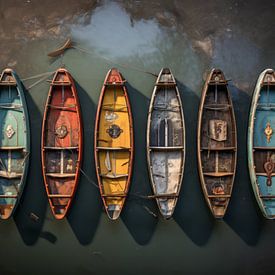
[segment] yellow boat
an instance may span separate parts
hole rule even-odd
[[[114,220],[118,218],[120,214],[124,204],[129,188],[132,171],[133,161],[133,130],[132,117],[125,81],[117,69],[112,69],[107,73],[99,100],[95,125],[95,136],[94,141],[96,170],[100,192],[107,213],[110,219]]]

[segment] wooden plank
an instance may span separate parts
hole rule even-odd
[[[60,110],[64,110],[72,112],[77,112],[77,109],[76,111],[75,106],[60,106],[48,105],[47,107],[54,109]]]
[[[152,150],[166,151],[181,150],[181,151],[185,148],[182,146],[149,146],[149,149]]]
[[[4,146],[0,147],[0,150],[22,150],[27,148],[23,146],[5,146],[3,147]]]
[[[266,175],[268,174],[264,173],[255,172],[256,176],[268,176]],[[275,176],[275,173],[272,173],[271,176]]]
[[[129,147],[103,147],[97,146],[96,149],[101,150],[124,150],[125,151],[126,150],[127,151],[132,149]]]
[[[102,197],[111,198],[122,198],[127,197],[127,194],[101,194]]]
[[[15,82],[1,81],[0,82],[0,86],[17,86],[17,83]]]
[[[73,195],[69,194],[71,195],[59,194],[48,194],[48,197],[51,198],[72,198]]]
[[[166,87],[164,86],[171,87],[175,87],[176,85],[176,83],[174,82],[169,83],[169,82],[164,83],[158,82],[155,84],[155,86],[160,87]]]
[[[179,195],[176,193],[171,194],[167,193],[168,194],[162,193],[164,194],[156,194],[148,196],[147,198],[162,198],[166,199],[167,197],[167,199],[172,198],[177,198]]]
[[[46,173],[45,175],[50,177],[63,178],[74,177],[77,175],[74,173]]]
[[[208,198],[229,198],[232,196],[230,195],[220,194],[222,195],[208,195]]]
[[[78,146],[68,147],[62,147],[50,146],[46,146],[42,149],[57,150],[78,150],[79,148]]]
[[[114,179],[127,177],[130,175],[126,174],[119,174],[115,175],[109,174],[100,174],[101,177],[105,178],[109,178]]]
[[[19,173],[6,171],[0,171],[0,177],[9,179],[20,178],[23,176],[23,173]]]
[[[232,172],[203,172],[204,176],[218,177],[231,176],[235,174]]]
[[[70,82],[60,82],[54,81],[53,83],[52,81],[50,85],[53,86],[72,86],[72,83]]]
[[[272,146],[267,147],[269,146],[261,147],[257,146],[253,146],[253,149],[256,150],[275,150],[275,147],[270,147]]]
[[[216,148],[208,147],[201,147],[201,151],[205,150],[208,151],[232,151],[230,150],[236,151],[237,148],[235,147],[214,147]]]

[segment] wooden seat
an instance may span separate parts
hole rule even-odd
[[[52,81],[50,85],[53,86],[70,86],[73,84],[71,82],[67,82],[63,81],[65,82],[61,81]]]
[[[161,146],[163,147],[159,146],[150,146],[149,149],[152,150],[168,151],[175,150],[182,150],[185,148],[182,146],[166,146],[168,147]]]
[[[103,150],[127,150],[127,151],[131,149],[132,148],[126,147],[96,147],[96,149]]]
[[[217,177],[232,176],[235,174],[232,172],[204,172],[202,173],[206,176]]]
[[[19,196],[17,195],[0,195],[0,198],[16,198]]]
[[[128,177],[128,174],[120,174],[116,175],[108,174],[100,174],[101,177],[105,178],[109,178],[114,179],[119,178]]]
[[[0,147],[0,150],[20,150],[27,149],[25,147],[21,146],[3,146],[5,147]]]
[[[14,172],[0,171],[0,177],[9,179],[20,178],[21,178],[23,174],[21,173]]]
[[[77,174],[71,173],[62,173],[64,174],[58,173],[46,173],[46,176],[53,177],[62,178],[75,177],[76,175]]]
[[[105,197],[110,198],[108,197],[112,198],[115,197],[119,198],[122,197],[126,197],[127,195],[123,193],[121,194],[101,194],[102,197]]]
[[[76,146],[70,147],[58,147],[52,146],[54,147],[50,146],[44,146],[43,150],[44,149],[55,150],[77,150],[80,148]]]
[[[48,197],[51,198],[70,198],[73,196],[69,194],[49,194]]]
[[[3,86],[17,86],[17,83],[15,82],[4,81],[0,81],[0,85]]]

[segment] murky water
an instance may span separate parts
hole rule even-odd
[[[18,8],[24,10],[33,7],[34,13],[27,12],[21,25],[13,15],[15,11],[11,4],[0,3],[0,8],[5,8],[8,15],[2,19],[0,34],[3,39],[0,63],[2,68],[8,66],[14,67],[22,79],[39,74],[53,71],[64,64],[76,80],[84,121],[84,157],[83,168],[88,177],[82,175],[72,209],[65,221],[55,221],[49,210],[42,180],[40,158],[40,137],[43,109],[50,84],[44,80],[27,91],[27,101],[31,118],[32,148],[31,168],[22,202],[14,218],[0,224],[1,257],[0,274],[70,274],[106,274],[111,272],[125,274],[172,274],[212,272],[216,271],[247,274],[274,272],[274,223],[262,219],[252,193],[248,177],[246,157],[246,130],[251,93],[258,74],[263,68],[275,66],[274,52],[270,46],[275,40],[273,32],[263,32],[264,26],[270,27],[269,7],[263,7],[253,3],[245,14],[246,4],[238,7],[232,0],[221,4],[211,1],[206,5],[173,1],[169,5],[164,1],[136,1],[132,3],[125,1],[91,1],[87,7],[83,0],[76,4],[68,1],[63,15],[62,6],[51,12],[50,3],[45,6],[45,13],[34,3],[28,1]],[[233,97],[238,129],[238,167],[232,199],[224,221],[216,221],[211,217],[200,188],[197,171],[196,148],[196,129],[198,105],[205,74],[214,66],[221,68],[228,79],[232,79],[229,87]],[[133,112],[135,132],[135,164],[130,194],[120,220],[113,222],[109,221],[104,213],[98,190],[91,182],[96,182],[93,155],[93,129],[97,102],[103,81],[109,67],[118,67],[126,79]],[[146,164],[145,134],[148,106],[155,79],[154,75],[164,66],[170,67],[177,79],[184,107],[187,133],[187,149],[185,173],[181,194],[173,219],[168,221],[154,217],[158,212],[154,201],[142,199],[136,195],[147,195],[151,193]],[[63,58],[51,59],[46,55],[65,41],[68,36],[72,37],[76,47],[66,51]],[[264,15],[261,24],[251,22],[251,18],[258,8]],[[8,32],[8,16],[16,19],[10,23],[14,32]],[[23,81],[27,88],[39,79]],[[39,217],[38,221],[28,218],[31,212]],[[251,28],[244,26],[245,19],[250,22]]]

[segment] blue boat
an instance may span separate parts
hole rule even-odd
[[[2,73],[0,79],[0,123],[1,127],[0,132],[0,219],[7,219],[12,216],[19,202],[26,180],[29,162],[30,146],[30,131],[27,107],[24,94],[24,90],[21,81],[12,69],[5,69]]]
[[[248,163],[251,182],[257,202],[264,216],[269,219],[275,219],[275,138],[275,74],[273,69],[266,69],[260,74],[254,92],[251,105],[248,132]]]

